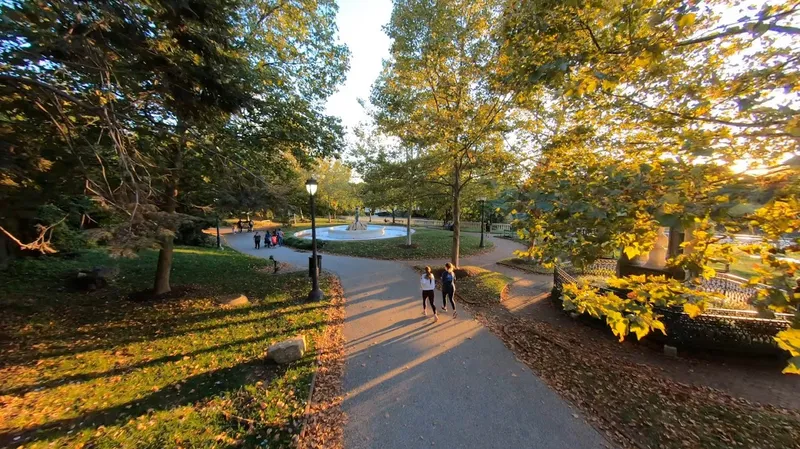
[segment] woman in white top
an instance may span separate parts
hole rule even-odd
[[[421,277],[420,282],[422,291],[423,307],[423,315],[427,316],[427,311],[426,307],[427,305],[426,300],[429,302],[433,312],[434,322],[439,320],[434,302],[435,278],[430,267],[426,266],[425,268],[425,272]]]

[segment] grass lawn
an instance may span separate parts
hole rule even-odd
[[[761,261],[760,257],[754,257],[740,250],[734,250],[734,261],[730,265],[728,271],[730,274],[748,279],[757,274],[754,269],[754,265],[761,265]],[[711,266],[720,272],[725,272],[725,264],[714,264]],[[792,258],[800,259],[800,253],[791,253],[791,252],[785,255]]]
[[[455,270],[456,280],[456,291],[459,298],[465,302],[472,304],[497,304],[503,300],[507,291],[507,287],[513,280],[505,275],[479,267],[473,266],[463,266]],[[444,270],[443,268],[438,267],[433,269],[433,273],[438,282]],[[424,272],[424,266],[416,266],[414,267],[420,274]]]
[[[334,254],[381,259],[422,259],[445,258],[450,256],[452,247],[452,232],[443,230],[423,228],[417,228],[412,237],[412,248],[405,247],[406,237],[363,241],[329,241],[319,242],[322,252]],[[491,241],[486,240],[484,249],[479,247],[480,239],[479,235],[462,233],[460,246],[461,256],[467,256],[479,253],[490,249],[493,245]],[[311,245],[307,241],[293,238],[286,241],[286,245],[306,249]]]
[[[274,276],[258,271],[267,262],[234,252],[194,248],[176,248],[172,280],[175,298],[140,304],[124,299],[128,294],[150,287],[157,254],[149,250],[136,259],[111,260],[103,250],[90,251],[73,260],[55,259],[23,260],[0,275],[0,382],[0,447],[22,445],[26,448],[49,447],[123,447],[154,448],[288,447],[298,433],[314,368],[314,344],[326,326],[328,302],[309,304],[302,301],[310,286],[303,273]],[[79,268],[98,266],[119,266],[119,275],[110,288],[87,294],[66,291],[63,276]],[[263,360],[268,345],[300,333],[306,334],[311,349],[302,360],[284,367]],[[234,309],[219,308],[213,301],[214,294],[245,293],[254,304]],[[334,279],[323,279],[322,288],[330,292]]]
[[[496,263],[504,265],[524,271],[539,274],[553,274],[553,269],[544,267],[539,263],[529,260],[515,257],[501,260]]]

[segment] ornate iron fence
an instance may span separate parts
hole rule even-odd
[[[668,334],[652,333],[647,338],[677,346],[711,350],[717,350],[741,353],[782,354],[773,338],[777,333],[789,327],[793,316],[789,314],[775,314],[775,318],[763,318],[754,310],[707,308],[704,314],[692,319],[680,309],[670,308],[660,308],[656,311],[661,315]],[[560,306],[564,285],[577,282],[585,275],[603,276],[613,275],[615,271],[611,264],[612,259],[603,259],[581,271],[568,266],[555,267],[553,287],[551,298]],[[749,305],[758,290],[735,280],[719,277],[705,282],[701,288],[706,291],[713,291],[721,293],[732,300],[740,301]],[[627,292],[605,287],[597,287],[602,291],[611,291],[624,296]]]

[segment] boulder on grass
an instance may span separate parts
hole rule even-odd
[[[302,358],[306,350],[306,343],[305,336],[303,335],[280,342],[273,345],[268,348],[267,358],[279,364],[283,364],[292,362]]]
[[[82,291],[92,291],[104,288],[108,286],[110,281],[118,274],[118,269],[115,267],[93,267],[91,270],[87,269],[82,269],[75,273],[71,280],[72,287],[77,290]]]
[[[229,294],[216,297],[215,299],[217,303],[224,307],[237,307],[249,305],[250,303],[249,299],[245,295],[241,294]]]

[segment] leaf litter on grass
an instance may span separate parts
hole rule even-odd
[[[624,448],[700,448],[719,449],[738,448],[763,449],[800,447],[800,413],[795,410],[757,403],[732,396],[720,390],[678,382],[664,375],[659,368],[642,363],[632,364],[622,358],[606,345],[591,340],[575,338],[567,329],[557,328],[548,323],[511,315],[499,305],[471,305],[477,319],[505,342],[510,349],[541,378],[570,402],[585,412],[592,424],[606,434],[609,439]]]
[[[333,282],[331,290],[331,306],[328,310],[328,325],[318,343],[318,364],[314,387],[305,420],[305,427],[298,441],[298,447],[302,449],[342,449],[344,444],[343,429],[346,417],[342,410],[344,362],[345,361],[343,328],[344,318],[344,296],[342,286],[337,282]]]
[[[67,264],[54,258],[38,285],[13,281],[0,287],[2,304],[30,304],[25,307],[12,307],[0,319],[5,333],[14,338],[0,341],[0,447],[86,447],[195,448],[233,446],[289,447],[299,434],[315,360],[316,344],[327,325],[328,302],[309,304],[304,299],[309,284],[304,273],[269,276],[255,272],[267,262],[237,253],[226,253],[224,257],[209,249],[176,250],[174,280],[203,287],[187,295],[158,302],[137,303],[123,300],[125,294],[149,283],[154,255],[146,251],[139,259],[112,261],[98,250]],[[38,295],[40,287],[52,285],[70,265],[97,265],[117,262],[123,266],[121,281],[105,293],[88,295],[50,289],[49,295]],[[286,367],[264,363],[264,354],[269,344],[298,334],[305,333],[310,343],[307,357]],[[213,304],[213,294],[243,291],[255,304],[226,311]],[[324,276],[320,284],[326,292],[334,286],[331,278]],[[20,266],[19,273],[32,271]]]

